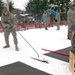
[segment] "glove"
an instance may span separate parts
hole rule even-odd
[[[6,28],[10,28],[9,24],[4,24],[3,27]]]
[[[55,19],[55,22],[57,22],[57,19]]]

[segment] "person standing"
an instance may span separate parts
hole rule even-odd
[[[50,13],[44,10],[43,16],[44,20],[44,24],[45,30],[48,30],[48,25],[50,21],[50,14],[49,16]]]
[[[71,29],[70,27],[72,33],[71,42],[71,51],[75,56],[75,24],[71,25]]]
[[[67,13],[67,18],[68,26],[68,30],[67,39],[71,40],[72,33],[71,30],[72,20],[72,16],[74,11],[74,7],[73,9],[74,5],[71,5]]]
[[[17,37],[15,36],[17,36],[16,31],[16,29],[18,22],[17,18],[10,12],[6,9],[8,8],[4,8],[3,11],[1,18],[1,22],[4,28],[4,33],[5,41],[6,45],[2,48],[6,48],[10,47],[9,40],[9,36],[11,32],[14,40],[14,42],[16,51],[18,51],[19,50],[18,45]]]
[[[75,4],[73,5],[71,5],[71,10],[72,8],[71,14],[71,18],[70,16],[71,24],[70,22],[71,26],[70,24],[71,37],[71,50],[75,56]]]
[[[58,9],[56,12],[56,14],[55,18],[56,22],[57,30],[60,30],[60,13]]]

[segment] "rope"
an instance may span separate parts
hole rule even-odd
[[[55,51],[50,50],[46,49],[42,49],[44,48],[40,49],[46,51],[51,52],[56,54],[65,55],[63,56],[68,56],[69,58],[69,54],[64,53]]]

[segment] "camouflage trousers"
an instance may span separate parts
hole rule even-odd
[[[17,44],[17,36],[16,38],[17,33],[16,35],[16,30],[12,28],[5,28],[4,31],[4,35],[6,44],[9,44],[9,38],[10,32],[12,34],[13,38],[14,44]]]
[[[71,43],[71,49],[74,54],[75,52],[75,34],[72,34]]]
[[[49,22],[44,22],[44,26],[46,30],[47,29]]]
[[[69,31],[68,30],[67,39],[71,40],[72,34],[72,33],[73,32]]]
[[[60,23],[58,22],[56,22],[57,29],[60,29]]]

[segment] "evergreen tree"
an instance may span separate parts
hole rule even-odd
[[[50,4],[49,8],[51,8],[56,11],[56,10],[60,10],[61,14],[61,19],[67,19],[67,12],[69,8],[70,4],[71,1],[69,0],[50,0],[48,4],[49,6]],[[50,5],[55,5],[53,7]]]
[[[14,9],[12,1],[10,1],[9,4],[9,10],[10,12]]]
[[[0,16],[1,16],[3,8],[4,8],[4,4],[3,4],[2,0],[0,0]]]
[[[41,18],[41,16],[43,12],[43,10],[52,9],[56,11],[56,10],[60,10],[62,14],[63,13],[66,13],[62,15],[61,13],[62,17],[65,15],[66,16],[67,11],[70,5],[70,0],[30,0],[27,6],[26,5],[26,9],[27,13],[32,13],[36,15],[39,15]]]
[[[26,11],[27,13],[31,13],[35,15],[37,15],[37,17],[41,17],[42,14],[44,9],[47,9],[47,6],[48,0],[30,0],[26,7]]]

